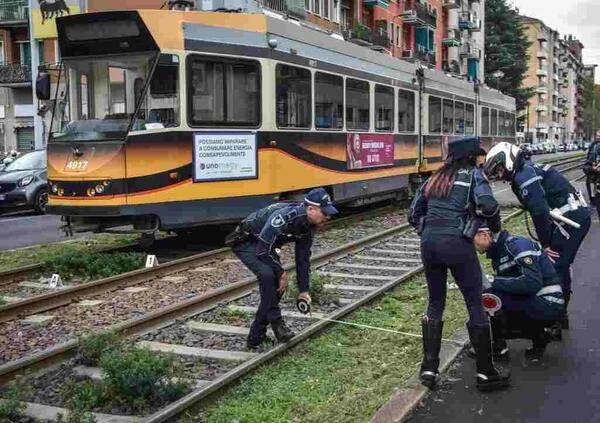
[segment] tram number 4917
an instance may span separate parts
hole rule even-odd
[[[70,171],[82,171],[86,170],[87,166],[88,166],[89,162],[88,160],[70,160],[66,163],[65,170]]]

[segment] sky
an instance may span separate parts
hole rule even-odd
[[[584,64],[600,64],[600,0],[572,0],[568,1],[560,0],[508,0],[524,15],[540,19],[548,26],[561,34],[561,38],[566,34],[572,34],[582,42],[584,46],[583,54]],[[596,83],[600,83],[600,66],[596,71]]]

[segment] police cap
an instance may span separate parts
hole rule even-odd
[[[473,156],[485,155],[488,153],[481,147],[480,138],[474,136],[472,137],[464,137],[453,140],[449,142],[448,147],[448,155],[452,157],[452,159],[456,160],[462,158]]]
[[[338,213],[338,211],[333,205],[331,198],[327,192],[324,188],[319,187],[312,190],[308,193],[304,200],[305,204],[320,207],[323,212],[327,215],[332,215]]]

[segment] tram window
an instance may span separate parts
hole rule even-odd
[[[515,136],[516,126],[515,118],[515,114],[511,112],[510,117],[510,134],[511,136]]]
[[[179,57],[175,55],[165,54],[161,54],[150,83],[150,88],[140,107],[140,111],[137,119],[134,128],[138,128],[151,126],[158,127],[175,127],[179,125],[179,112],[180,108],[179,91]],[[134,93],[136,97],[141,97],[143,89],[143,79],[137,78],[134,82]]]
[[[124,69],[113,67],[108,67],[109,85],[109,95],[110,107],[109,105],[110,114],[115,115],[127,113],[126,108],[126,75]]]
[[[343,129],[343,78],[339,76],[320,72],[315,72],[315,124],[316,128],[328,129]]]
[[[346,81],[346,124],[348,130],[369,130],[370,126],[370,103],[369,82],[348,78]]]
[[[468,104],[467,102],[465,110],[465,134],[468,135],[473,135],[474,133],[474,105],[472,104]]]
[[[226,126],[257,127],[260,123],[260,109],[261,105],[260,96],[260,69],[257,62],[240,60],[231,60],[198,56],[191,56],[188,64],[189,74],[188,78],[190,113],[190,122],[192,126]]]
[[[441,116],[442,115],[441,111],[442,99],[435,97],[429,97],[429,133],[441,133]]]
[[[483,136],[487,136],[490,135],[490,109],[487,107],[482,107],[481,116],[481,128],[482,126],[481,132]]]
[[[453,131],[457,134],[465,134],[465,103],[456,101],[454,105],[454,113],[455,131]]]
[[[310,128],[311,124],[312,107],[311,94],[311,72],[307,69],[278,64],[276,68],[276,106],[277,126],[283,128]]]
[[[415,128],[415,92],[409,91],[399,90],[398,97],[398,122],[399,128],[397,129],[401,132],[414,132]]]
[[[453,122],[454,120],[453,101],[445,99],[443,101],[442,117],[443,127],[443,134],[451,134],[453,131],[453,126],[454,126]]]
[[[491,109],[491,116],[490,131],[490,135],[495,136],[499,135],[498,134],[497,130],[498,122],[498,111],[495,109]]]
[[[375,84],[375,107],[376,111],[375,128],[378,131],[393,131],[394,127],[394,88]]]
[[[505,136],[506,134],[506,125],[505,112],[503,111],[499,111],[498,114],[498,135],[501,136]]]

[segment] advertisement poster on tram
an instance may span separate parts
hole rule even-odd
[[[347,167],[349,170],[394,165],[394,139],[392,134],[347,134]]]
[[[194,182],[221,181],[230,180],[253,179],[257,178],[257,155],[256,134],[250,133],[194,133]]]

